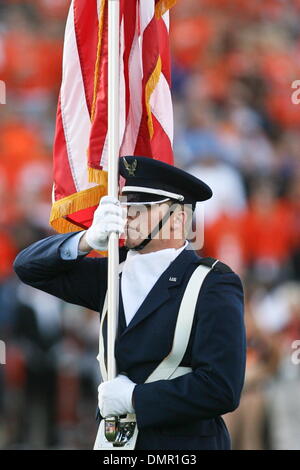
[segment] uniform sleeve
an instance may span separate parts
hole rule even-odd
[[[31,245],[19,253],[14,262],[14,269],[19,278],[26,284],[44,291],[70,303],[78,305],[97,311],[101,310],[107,286],[107,258],[87,258],[80,256],[75,259],[62,259],[61,254],[61,248],[75,233],[75,232],[64,235],[54,235],[39,241]]]
[[[184,424],[189,420],[210,419],[232,411],[238,407],[244,380],[246,349],[245,329],[243,315],[243,290],[241,282],[238,276],[232,272],[223,273],[212,270],[206,277],[200,292],[196,308],[196,315],[195,336],[192,348],[192,372],[178,378],[137,385],[134,390],[133,397],[138,426],[140,429],[155,426],[170,426],[176,424]]]

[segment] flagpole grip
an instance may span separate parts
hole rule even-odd
[[[120,54],[119,50],[120,32],[120,0],[108,0],[108,196],[118,197],[118,168],[120,143],[119,132],[119,112],[120,108],[119,97],[119,86]],[[119,279],[118,275],[119,257],[119,238],[117,233],[111,233],[108,245],[108,309],[107,332],[107,370],[108,380],[112,380],[116,375],[116,365],[114,349],[117,329],[119,298]]]

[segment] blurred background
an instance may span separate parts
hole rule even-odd
[[[300,107],[291,103],[292,83],[300,78],[300,0],[179,0],[172,12],[171,35],[173,66],[173,95],[175,119],[175,164],[208,182],[216,196],[206,203],[205,247],[201,254],[216,257],[228,264],[242,277],[245,288],[248,349],[246,381],[239,409],[225,417],[231,432],[234,449],[300,449],[300,366],[295,341],[300,339]],[[12,271],[12,263],[18,251],[35,241],[53,233],[48,224],[51,202],[52,170],[52,148],[57,100],[60,85],[63,36],[69,0],[0,0],[0,78],[7,86],[6,105],[0,105],[0,339],[6,343],[6,365],[0,365],[0,449],[87,449],[92,447],[96,429],[94,418],[99,375],[96,359],[98,344],[98,319],[96,313],[64,302],[20,283]]]

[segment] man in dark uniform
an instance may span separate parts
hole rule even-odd
[[[120,250],[120,262],[124,262],[120,283],[120,299],[118,331],[115,346],[118,375],[114,380],[103,382],[99,387],[99,407],[101,416],[135,413],[139,431],[136,448],[145,450],[164,449],[175,450],[230,449],[230,438],[221,415],[235,410],[238,406],[244,380],[246,347],[243,314],[243,291],[240,279],[229,267],[218,261],[199,257],[186,242],[185,237],[189,205],[194,209],[197,201],[203,201],[211,197],[211,190],[205,183],[181,170],[156,160],[142,157],[122,157],[120,161],[120,173],[126,181],[121,194],[127,198],[128,211],[125,228],[125,247]],[[124,220],[120,202],[114,198],[104,197],[95,212],[92,226],[87,231],[51,236],[30,246],[18,255],[14,264],[15,271],[23,282],[54,295],[66,301],[101,312],[107,288],[107,259],[89,258],[84,257],[91,249],[106,250],[109,235],[112,231],[123,232]],[[198,295],[191,332],[180,366],[188,368],[189,372],[175,378],[145,383],[148,377],[171,351],[179,308],[186,288],[195,269],[202,264],[211,268],[204,280]],[[106,338],[104,338],[104,353],[106,350]],[[161,236],[164,230],[169,236]]]

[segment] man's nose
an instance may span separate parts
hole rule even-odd
[[[131,214],[130,207],[125,207],[124,210],[124,215],[127,220],[132,220],[134,218],[134,214],[132,212]]]
[[[129,207],[131,206],[127,207],[126,216],[127,220],[131,221],[134,220],[140,216],[141,212],[135,207]]]

